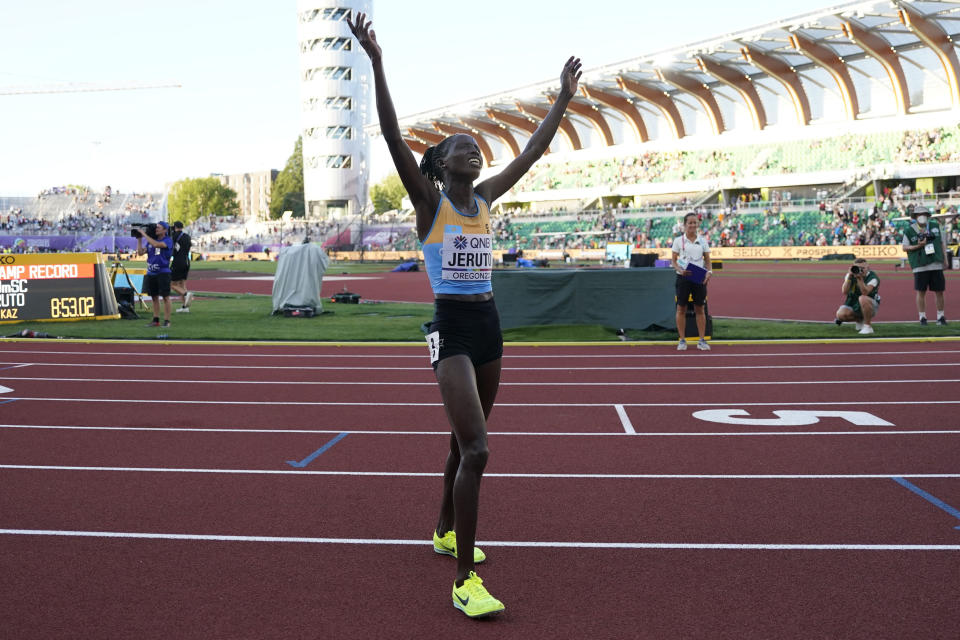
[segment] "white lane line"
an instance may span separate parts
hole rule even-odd
[[[484,473],[484,478],[545,479],[647,480],[664,479],[715,480],[848,480],[906,478],[930,478],[953,479],[960,478],[960,473],[922,474],[897,473],[879,474],[618,474],[536,473]],[[443,477],[441,472],[404,472],[354,471],[246,469],[182,468],[78,466],[64,465],[28,465],[0,464],[0,469],[18,470],[108,472],[175,473],[206,474],[265,475],[306,475],[362,477]]]
[[[868,544],[846,543],[817,544],[755,543],[681,543],[659,542],[604,542],[582,541],[499,541],[479,540],[476,544],[488,547],[523,547],[585,549],[669,549],[811,551],[960,551],[960,545],[908,544]],[[231,535],[101,531],[18,529],[0,529],[1,535],[104,538],[113,539],[177,540],[181,541],[287,543],[359,545],[425,546],[431,543],[422,539],[331,538],[321,537]]]
[[[259,370],[326,371],[424,371],[433,374],[429,366],[393,367],[369,366],[320,366],[302,365],[298,366],[258,365],[215,365],[151,364],[150,368],[188,369]],[[649,366],[597,366],[595,367],[502,367],[502,371],[652,371]],[[0,362],[0,365],[11,364],[10,369],[29,366],[75,367],[90,368],[131,368],[142,369],[144,363],[73,363],[51,362],[15,363]],[[832,369],[854,368],[858,369],[881,368],[959,367],[960,362],[931,363],[922,362],[918,363],[858,364],[828,365]],[[691,365],[687,366],[659,366],[652,372],[697,370],[734,371],[745,369],[739,365],[717,366]],[[751,365],[749,369],[767,369],[771,370],[788,369],[823,369],[825,365]]]
[[[622,404],[616,404],[614,406],[621,421],[625,434],[637,434]]]
[[[62,425],[26,425],[0,424],[0,429],[76,430],[81,431],[114,431],[212,433],[291,434],[339,434],[344,433],[352,435],[391,435],[441,436],[449,438],[450,430],[440,431],[349,429],[318,429],[218,428],[158,427],[125,427]],[[585,436],[596,436],[601,437],[626,435],[621,431],[608,432],[513,432],[488,431],[488,436],[499,435],[574,437]]]
[[[885,355],[936,355],[960,353],[960,350],[930,348],[926,350],[810,352],[728,353],[714,352],[698,355],[696,359],[762,357],[776,358],[791,357],[860,356]],[[159,351],[148,352],[176,357],[289,358],[307,359],[320,358],[345,359],[386,359],[413,358],[421,360],[426,357],[425,349],[423,353],[399,354],[355,354],[339,353],[321,354],[299,353],[294,354],[177,352]],[[678,358],[690,356],[678,355],[672,352],[674,342],[664,344],[671,348],[671,352],[647,354],[643,353],[603,353],[599,350],[611,350],[620,343],[597,347],[597,354],[520,354],[510,353],[511,349],[519,349],[524,347],[506,347],[504,361],[523,358],[560,359],[601,358],[605,360],[618,359]],[[142,358],[144,351],[81,351],[14,349],[0,349],[0,353],[23,354],[76,355],[100,355]],[[569,347],[538,347],[538,349],[561,349]],[[304,345],[304,348],[325,348],[317,345]],[[338,347],[364,349],[368,347],[358,346],[354,347]],[[408,346],[399,346],[395,348],[417,348]]]
[[[642,437],[745,437],[794,436],[905,435],[960,435],[960,430],[860,430],[838,431],[776,431],[722,432],[639,432],[625,430],[614,432],[560,432],[538,431],[489,431],[488,436],[526,436],[581,437],[635,436]],[[166,432],[211,433],[292,434],[320,434],[383,435],[450,436],[450,430],[435,431],[358,429],[281,429],[259,428],[200,428],[178,427],[124,427],[102,426],[0,424],[0,429],[21,429],[99,431]]]
[[[709,381],[628,382],[624,381],[590,382],[500,382],[500,387],[510,386],[523,387],[614,387],[711,386],[830,385],[851,385],[851,379],[829,381],[810,380],[806,381]],[[165,381],[164,384],[195,384],[316,386],[436,386],[436,381],[422,382],[400,381],[289,381],[261,380],[195,380],[174,379]],[[77,378],[0,376],[0,380],[21,381],[66,382],[146,383],[155,383],[155,379],[109,378]],[[934,384],[959,383],[960,379],[869,379],[858,377],[857,383],[882,384]]]
[[[177,398],[177,404],[260,406],[345,406],[378,407],[384,406],[431,407],[444,406],[439,402],[352,402],[330,401],[234,401],[212,400],[185,400]],[[157,403],[170,404],[170,399],[134,399],[86,398],[19,397],[6,398],[7,400],[50,402],[105,403],[144,404]],[[833,402],[735,402],[736,407],[763,406],[785,407],[790,406],[863,406],[863,401],[837,401]],[[576,408],[609,407],[612,403],[517,403],[497,402],[497,407],[528,408],[556,407]],[[620,403],[625,407],[655,408],[708,407],[731,407],[731,403],[679,403],[670,402],[666,403]],[[926,400],[915,398],[901,401],[871,401],[870,405],[903,405],[914,406],[951,405],[960,404],[960,400]]]

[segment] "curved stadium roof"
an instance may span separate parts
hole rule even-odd
[[[571,150],[750,131],[906,115],[919,112],[960,108],[960,67],[955,40],[960,33],[960,1],[889,1],[851,2],[728,35],[586,71],[581,79],[581,91],[571,102],[561,126],[561,136]],[[464,132],[475,135],[488,165],[515,158],[548,109],[560,86],[554,80],[402,118],[400,124],[407,144],[418,153],[452,133]]]

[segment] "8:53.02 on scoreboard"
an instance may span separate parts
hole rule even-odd
[[[99,253],[65,253],[61,254],[0,254],[0,322],[13,322],[27,320],[64,320],[92,318],[99,316],[97,289],[96,267],[103,261]]]

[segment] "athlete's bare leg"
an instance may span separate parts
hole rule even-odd
[[[436,374],[448,419],[454,431],[445,469],[443,497],[437,531],[441,534],[453,527],[457,538],[457,571],[456,584],[460,586],[474,568],[473,551],[475,544],[480,484],[489,454],[486,436],[486,419],[493,407],[499,384],[501,363],[499,359],[475,368],[465,354],[443,359],[438,365]]]

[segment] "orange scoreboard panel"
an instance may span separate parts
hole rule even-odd
[[[63,320],[93,318],[102,315],[101,296],[97,296],[96,267],[103,261],[100,253],[51,253],[47,254],[0,254],[0,322],[11,322],[27,320]]]

